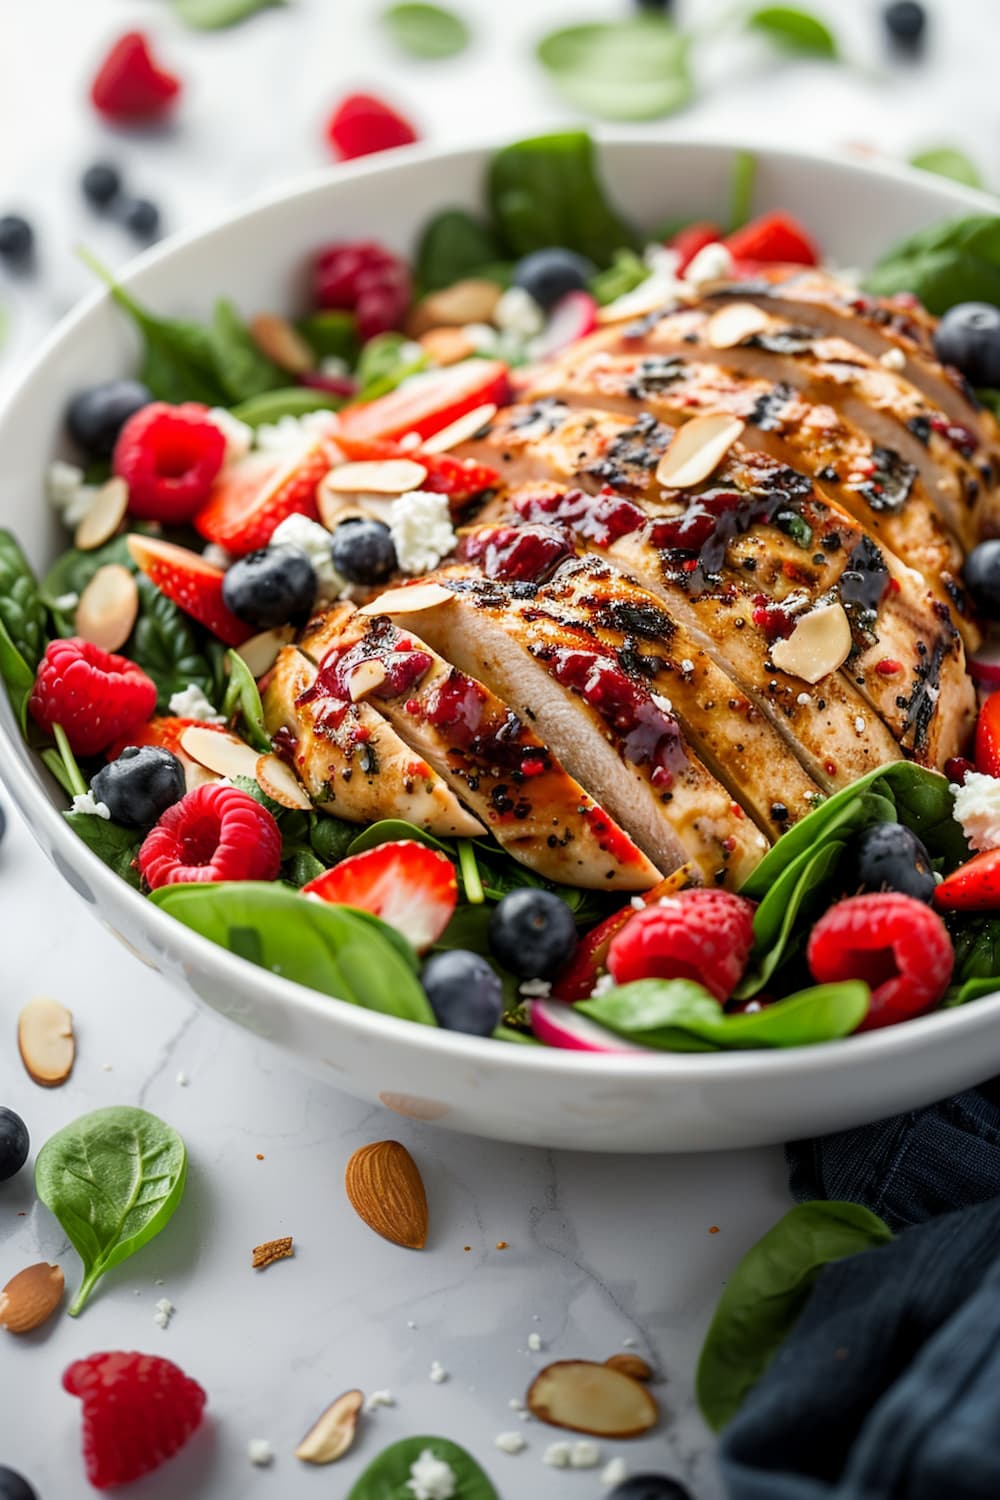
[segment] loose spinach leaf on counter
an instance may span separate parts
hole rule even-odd
[[[226,405],[241,402],[286,387],[288,374],[261,352],[233,304],[225,299],[219,299],[215,305],[210,333],[217,377],[226,395]]]
[[[63,814],[68,824],[90,849],[121,878],[136,889],[140,888],[140,877],[135,864],[142,839],[138,832],[92,814],[67,812]]]
[[[190,26],[202,30],[222,29],[238,23],[264,9],[285,5],[288,0],[173,0],[174,8],[180,19]]]
[[[941,147],[924,151],[915,155],[910,158],[910,165],[974,188],[982,188],[984,185],[982,177],[976,165],[966,153],[954,147]]]
[[[818,1201],[800,1204],[791,1210],[749,1250],[728,1280],[705,1338],[697,1370],[696,1391],[701,1412],[716,1432],[732,1418],[798,1320],[820,1271],[826,1264],[887,1243],[894,1237],[884,1222],[868,1210],[850,1202]]]
[[[337,400],[328,393],[304,387],[284,387],[257,395],[232,407],[232,415],[254,428],[267,424],[275,424],[288,415],[296,418],[310,413],[323,410],[334,410],[338,404]]]
[[[817,17],[798,8],[782,6],[767,6],[754,11],[746,20],[747,28],[765,35],[782,49],[797,54],[836,60],[840,53],[835,37],[827,25]]]
[[[155,682],[158,693],[157,708],[160,713],[168,712],[171,695],[184,691],[189,685],[196,685],[211,701],[214,690],[214,680],[211,665],[199,646],[196,632],[188,617],[143,575],[136,578],[140,599],[140,612],[131,637],[125,648],[125,654],[137,663]]]
[[[515,258],[552,245],[565,246],[588,256],[599,267],[610,265],[617,250],[637,246],[636,235],[610,204],[599,178],[593,142],[585,131],[574,131],[532,138],[502,149],[494,157],[489,170],[488,195],[495,226],[507,253]]]
[[[753,1013],[727,1014],[709,992],[693,981],[648,979],[636,981],[578,1003],[575,1008],[619,1035],[661,1051],[703,1051],[808,1045],[838,1039],[853,1032],[867,1013],[870,994],[866,983],[853,981],[817,986],[777,1001]]]
[[[60,1222],[83,1262],[84,1279],[68,1311],[78,1315],[101,1276],[151,1241],[166,1225],[179,1204],[185,1186],[187,1163],[185,1145],[175,1130],[154,1115],[138,1108],[120,1106],[97,1110],[72,1122],[48,1140],[39,1153],[35,1170],[36,1193]]]
[[[941,315],[958,302],[983,301],[1000,304],[1000,215],[974,214],[932,225],[919,231],[893,248],[878,262],[865,281],[866,289],[877,295],[887,296],[904,291],[914,293],[931,313]]]
[[[423,59],[440,59],[456,55],[465,49],[470,39],[469,27],[460,16],[437,5],[426,3],[417,3],[400,3],[389,6],[382,14],[382,20],[399,48],[412,57]]]
[[[598,117],[612,120],[633,121],[660,118],[688,104],[693,94],[693,81],[688,62],[690,38],[665,18],[648,15],[621,20],[574,25],[557,30],[540,40],[536,54],[558,91],[574,105]]]
[[[412,1493],[409,1483],[413,1466],[424,1452],[429,1452],[448,1466],[455,1478],[454,1500],[499,1500],[496,1490],[476,1461],[462,1448],[447,1439],[430,1436],[417,1436],[403,1439],[393,1444],[376,1457],[348,1492],[347,1500],[397,1500]]]
[[[169,886],[153,892],[149,899],[200,935],[271,972],[338,999],[390,1015],[431,1025],[437,1022],[415,974],[416,958],[403,938],[391,927],[366,913],[304,898],[296,891],[275,884],[238,882]]]
[[[485,271],[493,269],[503,260],[502,248],[492,231],[464,209],[445,209],[430,219],[424,229],[417,249],[415,269],[417,282],[423,293],[440,290],[466,278],[483,275]]]

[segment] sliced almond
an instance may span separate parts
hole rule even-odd
[[[624,1352],[614,1354],[605,1361],[606,1366],[634,1379],[643,1382],[649,1382],[653,1377],[653,1369],[642,1356],[632,1353]]]
[[[93,550],[101,546],[117,532],[126,515],[129,498],[128,485],[122,477],[114,476],[99,488],[90,507],[77,526],[74,538],[75,547],[84,551]]]
[[[428,1227],[428,1210],[425,1189],[419,1170],[411,1155],[401,1143],[390,1140],[369,1144],[355,1152],[348,1162],[345,1174],[345,1187],[348,1198],[357,1215],[380,1236],[405,1248],[422,1249],[426,1242]]]
[[[26,1333],[40,1326],[48,1319],[58,1306],[64,1292],[64,1273],[59,1265],[40,1262],[26,1268],[10,1279],[0,1292],[0,1326],[15,1334]]]
[[[660,1417],[657,1403],[643,1384],[609,1365],[586,1361],[559,1361],[548,1366],[539,1373],[527,1392],[526,1403],[533,1416],[550,1425],[595,1436],[622,1439],[638,1436],[654,1427]]]
[[[366,615],[375,615],[418,612],[437,607],[454,599],[452,591],[436,583],[421,583],[387,590],[361,607],[359,613]]]
[[[599,324],[609,324],[636,319],[661,310],[666,311],[681,298],[681,288],[661,277],[651,276],[631,291],[599,308],[596,313],[596,319]]]
[[[754,334],[761,332],[768,326],[769,318],[763,310],[751,303],[745,302],[733,302],[716,311],[708,321],[705,331],[709,346],[719,350],[735,347]]]
[[[460,416],[448,426],[433,435],[421,444],[421,452],[428,454],[435,454],[445,452],[474,436],[492,420],[498,409],[495,403],[486,403]]]
[[[774,641],[769,656],[778,669],[813,685],[841,667],[852,649],[852,638],[849,620],[841,604],[835,601],[801,616],[790,636]]]
[[[48,998],[37,998],[30,1001],[21,1011],[18,1022],[18,1045],[24,1067],[34,1082],[45,1087],[58,1087],[69,1078],[75,1060],[75,1043],[72,1013],[58,1002]]]
[[[76,633],[84,639],[106,651],[117,652],[131,636],[138,613],[140,601],[135,576],[121,564],[107,564],[97,569],[81,594],[76,609],[74,621]]]
[[[388,675],[385,666],[376,658],[368,658],[360,662],[352,671],[348,680],[348,688],[352,701],[359,701],[382,684]]]
[[[292,374],[302,374],[315,367],[316,359],[311,347],[288,320],[276,314],[264,312],[257,315],[249,323],[249,331],[254,342],[263,354],[284,370]]]
[[[740,437],[745,425],[742,420],[720,413],[710,413],[693,419],[678,429],[659,462],[656,471],[657,482],[665,488],[678,489],[693,487],[710,476],[722,461],[735,441]]]
[[[344,1456],[352,1446],[364,1397],[360,1390],[355,1389],[343,1393],[322,1413],[295,1449],[295,1456],[305,1462],[316,1465],[323,1465],[334,1462]]]
[[[351,519],[362,518],[369,514],[368,508],[360,503],[360,497],[329,489],[326,482],[328,475],[320,482],[316,492],[317,506],[320,522],[331,534],[342,521]],[[391,498],[382,502],[387,506],[392,504]]]
[[[439,366],[450,366],[472,356],[476,351],[476,341],[465,328],[443,326],[430,329],[419,337],[419,342],[432,364]]]
[[[503,288],[495,282],[480,278],[466,278],[421,299],[412,309],[407,319],[406,332],[413,338],[418,338],[430,329],[445,326],[459,327],[470,324],[491,322],[498,303],[503,295]]]
[[[238,647],[234,649],[244,662],[255,679],[263,677],[273,666],[281,649],[293,639],[295,634],[295,628],[289,625],[262,632],[253,636]]]
[[[332,469],[325,478],[324,487],[331,492],[352,494],[365,493],[396,495],[418,489],[428,474],[424,466],[410,459],[388,459],[380,461],[362,461],[343,464]]]
[[[287,764],[274,754],[259,756],[256,763],[255,777],[264,793],[285,808],[309,811],[313,810],[313,803]]]
[[[252,1269],[264,1269],[281,1259],[294,1257],[294,1245],[292,1236],[282,1236],[253,1247],[252,1252]]]
[[[180,737],[180,746],[194,761],[221,776],[232,778],[241,777],[255,779],[259,753],[236,736],[225,731],[196,724],[186,729]]]

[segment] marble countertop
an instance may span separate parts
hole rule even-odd
[[[554,1431],[526,1422],[527,1449],[514,1458],[494,1447],[496,1434],[522,1427],[511,1405],[548,1358],[604,1358],[632,1342],[657,1368],[664,1424],[648,1442],[604,1445],[604,1458],[682,1475],[696,1500],[719,1500],[711,1440],[693,1406],[692,1377],[701,1336],[729,1269],[787,1205],[780,1152],[653,1158],[572,1155],[486,1143],[392,1117],[302,1076],[265,1045],[191,1005],[123,950],[57,878],[16,821],[0,849],[5,935],[0,1096],[26,1118],[35,1148],[75,1115],[107,1103],[141,1103],[180,1129],[192,1157],[183,1206],[160,1238],[109,1277],[79,1321],[62,1316],[17,1343],[1,1335],[0,1459],[32,1479],[41,1500],[82,1500],[91,1493],[79,1461],[79,1409],[58,1383],[68,1361],[101,1348],[137,1348],[170,1356],[208,1389],[211,1421],[177,1460],[134,1491],[153,1500],[242,1500],[344,1494],[360,1469],[391,1440],[423,1431],[462,1441],[486,1467],[504,1500],[599,1496],[599,1473],[557,1472],[541,1465]],[[169,228],[187,227],[324,160],[320,126],[327,107],[348,87],[374,83],[440,141],[521,132],[566,118],[538,72],[522,66],[541,8],[527,0],[464,4],[479,21],[477,47],[457,65],[408,65],[389,53],[367,0],[297,0],[228,34],[189,34],[154,0],[23,0],[0,8],[0,208],[27,211],[40,231],[40,274],[29,281],[0,277],[11,333],[0,361],[0,387],[16,378],[20,360],[88,283],[70,248],[82,237],[113,265],[130,253],[124,235],[83,211],[74,185],[80,168],[99,154],[123,161],[133,187],[160,201]],[[754,133],[819,143],[866,142],[900,153],[946,141],[964,145],[997,178],[993,58],[968,44],[992,16],[989,0],[968,0],[942,14],[932,63],[895,74],[726,61],[725,46],[705,59],[706,102],[660,129],[665,133]],[[133,23],[156,31],[162,53],[190,82],[180,123],[164,136],[108,137],[82,105],[83,84],[107,40]],[[343,1196],[343,1164],[358,1145],[390,1136],[404,1140],[420,1163],[429,1191],[432,1233],[425,1253],[407,1253],[377,1239],[354,1215]],[[32,1086],[19,1065],[12,1037],[20,1005],[38,993],[58,997],[75,1013],[80,1054],[71,1082],[54,1092]],[[58,1259],[75,1285],[78,1261],[49,1213],[34,1202],[29,1171],[0,1189],[0,1282],[37,1258]],[[308,1470],[291,1456],[296,1442],[331,1398],[351,1387],[392,1390],[395,1404],[366,1418],[355,1450],[336,1470]],[[860,56],[877,56],[874,4],[844,1],[836,18]],[[613,0],[546,0],[545,24],[615,11]],[[278,1235],[294,1234],[296,1257],[254,1274],[250,1247]],[[276,1451],[270,1468],[251,1468],[246,1444],[266,1438]],[[177,1309],[166,1331],[153,1323],[154,1303],[166,1295]],[[706,1],[687,6],[699,22],[720,9]],[[449,1372],[442,1385],[428,1379],[435,1359]]]

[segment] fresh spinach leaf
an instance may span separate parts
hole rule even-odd
[[[18,542],[10,531],[0,527],[0,618],[12,643],[29,666],[35,668],[46,647],[47,614],[35,575]]]
[[[219,299],[215,306],[210,333],[217,377],[227,397],[226,405],[246,401],[266,393],[286,388],[288,375],[260,350],[233,304],[225,299]]]
[[[48,1140],[37,1157],[35,1172],[36,1193],[58,1220],[83,1261],[84,1279],[68,1311],[78,1315],[100,1278],[145,1245],[164,1228],[178,1206],[184,1190],[187,1165],[186,1149],[180,1136],[166,1123],[142,1109],[120,1106],[96,1110],[77,1119]]]
[[[693,94],[693,82],[688,61],[690,39],[666,19],[648,15],[623,20],[575,25],[552,32],[539,43],[536,54],[555,86],[573,105],[601,118],[615,120],[645,120],[663,117],[687,105]]]
[[[522,1044],[537,1046],[543,1045],[535,1036],[501,1022],[495,1029],[492,1034],[493,1039],[509,1043]]]
[[[440,59],[456,55],[465,49],[470,39],[469,28],[460,16],[437,5],[425,3],[400,3],[389,6],[382,14],[382,19],[397,46],[411,57],[426,59]]]
[[[884,1222],[862,1206],[848,1202],[816,1201],[795,1206],[749,1250],[726,1284],[704,1342],[697,1371],[696,1392],[701,1412],[716,1432],[732,1418],[798,1320],[820,1271],[829,1263],[890,1242],[893,1236]]]
[[[408,944],[395,930],[366,913],[305,898],[280,885],[249,882],[167,886],[152,893],[150,899],[188,927],[222,947],[242,954],[266,970],[335,998],[382,1013],[430,1025],[437,1022],[415,974],[416,958],[407,961]],[[246,950],[245,934],[253,934],[253,952]]]
[[[360,347],[355,316],[351,312],[339,309],[323,309],[300,319],[296,326],[312,350],[318,365],[323,359],[332,358],[341,359],[350,366],[354,364]]]
[[[369,825],[353,838],[346,850],[347,855],[358,854],[386,843],[404,840],[414,840],[453,858],[453,852],[447,845],[425,830],[404,820],[386,819]]]
[[[981,387],[976,390],[976,395],[980,403],[989,410],[993,412],[995,416],[1000,417],[1000,390]]]
[[[126,652],[156,683],[158,695],[157,708],[160,713],[169,712],[169,700],[173,694],[184,691],[189,685],[196,685],[211,700],[214,690],[214,681],[210,663],[200,648],[195,630],[187,616],[142,574],[136,578],[140,599],[140,612],[131,637],[125,648]]]
[[[394,389],[408,377],[425,369],[428,363],[427,355],[421,346],[400,333],[388,332],[374,337],[366,343],[361,353],[356,372],[359,388],[358,399],[362,401],[374,400]]]
[[[502,149],[494,157],[489,170],[488,195],[495,226],[506,253],[515,258],[552,245],[564,246],[588,256],[599,268],[610,264],[617,250],[638,246],[635,234],[611,205],[600,181],[593,141],[585,131],[573,131],[527,139]]]
[[[139,849],[142,841],[135,829],[128,829],[109,820],[87,813],[65,812],[64,816],[67,822],[92,851],[121,878],[137,890],[140,886],[140,878],[136,863]],[[73,795],[71,789],[67,786],[68,795]]]
[[[236,24],[265,9],[286,4],[288,0],[173,0],[174,8],[180,19],[193,28],[205,30],[222,29]]]
[[[425,1451],[448,1465],[456,1479],[455,1500],[500,1500],[496,1490],[486,1475],[469,1453],[448,1439],[428,1436],[417,1436],[398,1441],[378,1455],[355,1483],[347,1495],[347,1500],[399,1500],[412,1494],[409,1483],[413,1466]]]
[[[263,754],[269,753],[273,747],[266,729],[263,709],[257,684],[247,664],[236,651],[230,650],[227,654],[229,682],[221,711],[224,717],[228,720],[238,713],[242,722],[246,736],[252,746]]]
[[[876,265],[866,279],[866,289],[877,295],[888,296],[904,291],[913,292],[932,313],[941,315],[958,302],[983,301],[1000,304],[1000,215],[974,214],[932,225],[917,232],[890,250]]]
[[[832,60],[838,58],[839,50],[835,37],[827,25],[816,16],[797,8],[782,6],[765,6],[751,13],[746,22],[748,29],[763,33],[783,50]]]
[[[503,260],[502,248],[492,231],[464,209],[445,209],[431,218],[423,230],[416,254],[416,279],[423,292],[440,290],[469,277],[481,275],[483,270]]]
[[[252,428],[276,423],[286,416],[297,417],[317,411],[335,409],[338,403],[335,398],[325,392],[304,387],[294,386],[269,391],[238,404],[232,408],[232,414]]]
[[[357,832],[356,825],[347,822],[325,813],[317,813],[313,818],[310,829],[309,840],[311,849],[327,868],[337,863],[349,853]]]
[[[924,151],[915,155],[910,158],[910,165],[974,188],[982,188],[984,185],[982,177],[976,165],[966,153],[954,147],[941,147]]]
[[[34,685],[35,675],[9,636],[6,626],[0,617],[0,678],[6,687],[11,705],[23,734],[27,734],[27,719],[29,699]]]
[[[604,306],[627,294],[648,279],[651,270],[632,249],[622,249],[615,252],[612,264],[592,277],[589,284],[589,290],[599,304]]]
[[[753,195],[757,169],[757,159],[753,152],[746,151],[738,151],[735,158],[730,188],[730,196],[728,226],[731,233],[745,225],[751,216]]]
[[[296,888],[300,888],[326,872],[326,867],[310,849],[297,849],[284,859],[281,866],[286,881]]]
[[[954,952],[954,966],[951,983],[944,1003],[946,1007],[960,1005],[1000,989],[1000,917],[989,914],[958,913],[947,915],[945,919],[952,941]]]
[[[256,801],[270,813],[280,825],[287,810],[264,791],[255,778],[236,774],[232,779],[234,785]]]
[[[112,563],[123,565],[134,572],[137,568],[127,548],[127,536],[122,534],[99,548],[89,551],[70,548],[61,554],[46,574],[42,582],[42,592],[49,598],[56,598],[68,594],[81,594],[99,567]]]

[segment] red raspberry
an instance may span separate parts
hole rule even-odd
[[[152,57],[147,39],[141,32],[131,32],[124,35],[114,44],[101,66],[91,86],[91,99],[97,110],[107,118],[122,123],[152,122],[170,110],[181,89],[180,81],[173,75],[160,68]]]
[[[327,138],[340,159],[348,160],[413,143],[418,139],[417,131],[404,117],[372,95],[359,93],[347,96],[335,109],[329,119],[326,129]]]
[[[608,969],[618,985],[646,978],[683,978],[699,982],[722,1003],[730,996],[743,973],[753,942],[752,920],[755,906],[749,900],[721,890],[700,888],[677,893],[637,913],[611,942],[607,959]]]
[[[315,293],[318,306],[354,311],[360,336],[365,341],[380,333],[399,328],[409,307],[411,296],[411,278],[406,262],[373,240],[331,245],[317,256],[314,275]]]
[[[250,795],[236,787],[215,782],[194,788],[166,811],[144,841],[138,855],[139,870],[152,890],[169,884],[233,880],[276,880],[281,862],[281,835],[273,815]]]
[[[894,1024],[928,1010],[942,998],[951,977],[955,959],[950,938],[942,920],[924,903],[898,892],[864,894],[846,899],[833,906],[813,927],[807,949],[807,962],[817,983],[832,983],[850,979],[862,979],[872,986],[870,1009],[858,1031]]]
[[[127,419],[116,442],[112,463],[113,471],[129,485],[129,512],[136,517],[171,523],[187,522],[208,498],[225,458],[225,438],[219,427],[207,417],[207,407],[195,402],[173,406],[162,402],[152,402]]]
[[[51,641],[40,664],[29,703],[32,716],[41,727],[50,732],[55,724],[61,725],[75,754],[86,756],[96,754],[131,728],[149,719],[156,706],[157,690],[152,680],[129,659],[105,651],[80,637]]]
[[[183,1446],[200,1425],[207,1397],[205,1391],[170,1360],[136,1352],[113,1351],[97,1353],[69,1364],[62,1377],[63,1389],[83,1400],[83,1454],[88,1480],[95,1489],[106,1489],[131,1482],[161,1466]]]

